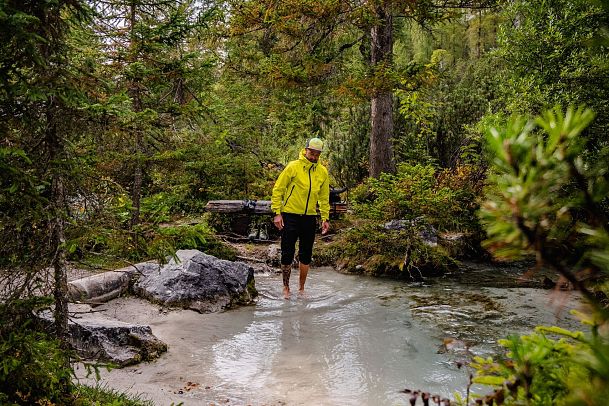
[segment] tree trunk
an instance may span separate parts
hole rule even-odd
[[[372,98],[371,105],[371,119],[372,123],[370,145],[370,152],[369,175],[377,179],[382,172],[395,173],[395,165],[391,139],[393,131],[393,123],[392,110],[393,104],[391,92],[383,92]]]
[[[391,141],[393,134],[393,106],[392,89],[381,87],[374,90],[371,102],[371,123],[369,176],[377,178],[382,172],[395,173],[396,169]],[[371,30],[371,67],[374,75],[382,75],[391,68],[392,60],[393,37],[392,32],[392,16],[388,6],[380,6],[376,7],[377,23]]]
[[[143,176],[142,161],[143,148],[142,147],[142,135],[140,129],[135,129],[135,164],[132,191],[132,201],[133,209],[130,224],[131,228],[139,224],[140,220],[140,209],[142,181]]]
[[[478,11],[478,21],[477,38],[477,42],[476,46],[477,50],[477,58],[480,58],[481,54],[481,45],[482,25],[482,12],[480,8]]]
[[[56,335],[64,348],[68,348],[68,289],[65,244],[65,225],[66,203],[63,170],[60,166],[63,161],[64,149],[63,142],[58,133],[56,122],[57,113],[54,98],[51,98],[48,103],[46,115],[47,126],[46,131],[46,142],[49,152],[49,161],[53,164],[51,177],[52,181],[51,188],[51,199],[50,204],[52,216],[50,220],[51,232],[50,246],[52,254],[51,265],[54,271],[54,301],[55,305],[54,314]]]
[[[133,209],[130,224],[131,229],[140,223],[140,211],[141,193],[143,174],[142,162],[143,152],[143,143],[141,130],[134,125],[135,139],[135,149],[134,147],[135,164],[132,191],[132,203]],[[132,64],[138,60],[138,47],[135,32],[137,9],[135,2],[132,2],[130,6],[130,56],[129,60]],[[138,77],[134,77],[129,86],[128,93],[132,101],[132,108],[135,113],[142,112],[142,107],[140,87],[140,81]],[[137,239],[133,242],[137,245]]]
[[[56,333],[59,340],[64,348],[68,348],[68,287],[66,262],[64,220],[65,204],[65,196],[63,176],[60,174],[53,175],[52,188],[54,216],[53,223],[52,247],[55,251],[52,263],[54,271],[54,290],[55,310],[54,314]]]

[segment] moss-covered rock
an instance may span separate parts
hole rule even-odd
[[[400,278],[415,279],[431,276],[438,276],[456,267],[456,261],[450,257],[442,246],[433,246],[426,244],[416,229],[387,230],[383,226],[374,224],[364,224],[353,228],[337,236],[334,241],[322,247],[316,247],[315,262],[319,265],[334,265],[339,271],[355,273],[363,273],[377,276],[386,275]]]

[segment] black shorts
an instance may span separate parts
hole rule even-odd
[[[281,238],[281,265],[291,265],[294,258],[296,241],[299,240],[299,250],[298,254],[299,262],[305,265],[309,265],[312,257],[312,251],[317,224],[315,215],[301,215],[289,213],[282,213],[284,225]]]

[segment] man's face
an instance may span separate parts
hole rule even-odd
[[[310,162],[317,163],[318,160],[321,153],[321,151],[314,150],[312,149],[306,148],[305,151],[305,156]]]

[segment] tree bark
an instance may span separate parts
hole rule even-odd
[[[51,232],[50,245],[52,256],[51,265],[54,271],[54,305],[55,333],[64,348],[68,348],[68,289],[65,244],[65,225],[66,203],[63,170],[59,165],[63,162],[64,148],[63,142],[58,133],[56,118],[57,114],[55,100],[52,96],[48,102],[46,114],[46,142],[49,153],[49,161],[53,164],[51,177],[52,181],[51,188],[51,199],[50,204],[52,216],[50,220]]]
[[[392,142],[394,128],[393,117],[393,105],[392,88],[386,88],[381,84],[380,88],[374,89],[371,101],[371,124],[370,147],[369,176],[377,178],[383,172],[396,173]],[[371,28],[371,67],[374,75],[382,75],[391,68],[392,62],[393,37],[392,16],[388,6],[384,5],[376,8],[377,23]]]
[[[130,227],[132,228],[140,223],[140,216],[141,194],[143,174],[142,162],[143,150],[143,143],[141,130],[136,126],[134,127],[135,137],[135,164],[132,191],[132,203],[133,209],[130,221]],[[130,57],[129,61],[132,63],[136,62],[138,58],[138,50],[137,41],[135,33],[135,29],[137,13],[137,7],[134,1],[130,6]],[[142,111],[142,107],[140,87],[140,79],[136,77],[132,79],[127,93],[131,96],[133,112],[138,113]],[[137,246],[137,241],[134,242]]]
[[[143,171],[142,166],[142,135],[139,129],[135,129],[135,164],[132,191],[132,201],[133,209],[130,224],[131,228],[132,228],[140,223],[141,190],[142,186]]]
[[[391,92],[383,92],[372,98],[371,105],[371,119],[372,123],[370,143],[370,151],[369,174],[371,177],[378,178],[382,172],[393,173],[396,171],[391,140],[393,133],[393,119],[392,115],[393,103]]]
[[[54,176],[52,189],[53,191],[53,206],[55,215],[53,221],[53,235],[52,239],[55,252],[52,263],[54,271],[54,290],[55,310],[54,314],[56,333],[58,338],[64,348],[68,348],[68,288],[65,243],[65,232],[64,219],[63,215],[65,211],[65,194],[63,177],[59,174]]]

